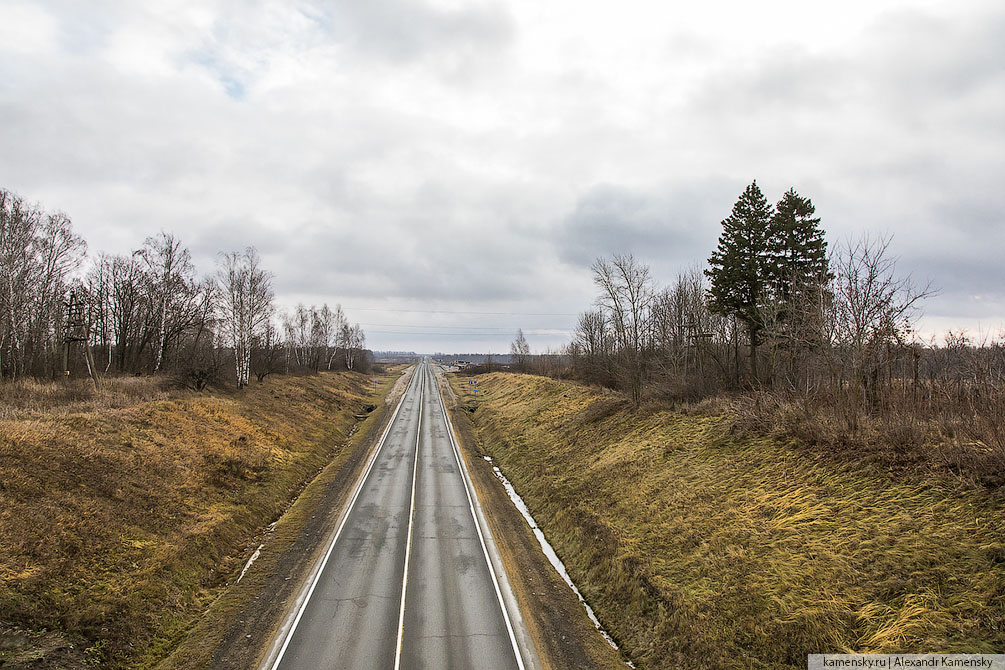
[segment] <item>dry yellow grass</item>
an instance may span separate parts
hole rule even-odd
[[[43,639],[42,630],[58,631],[67,657],[106,667],[126,666],[141,656],[148,663],[168,652],[191,621],[240,568],[241,554],[253,536],[282,513],[308,480],[343,449],[363,403],[376,399],[368,378],[348,372],[310,377],[272,377],[237,394],[203,394],[166,391],[150,382],[123,380],[97,393],[29,385],[0,391],[10,402],[0,422],[0,639],[0,664],[30,657],[22,642]],[[380,391],[389,389],[393,379],[388,376]]]
[[[57,383],[28,378],[0,383],[0,419],[7,420],[32,417],[41,413],[48,415],[77,413],[102,409],[122,408],[153,400],[162,400],[179,394],[171,390],[171,381],[163,377],[147,377],[121,376],[104,379],[100,391],[95,390],[90,380],[78,379]]]
[[[480,375],[476,399],[462,378],[455,385],[464,402],[478,405],[473,417],[481,444],[514,483],[598,615],[641,668],[805,668],[805,654],[825,651],[1005,652],[1005,522],[1002,499],[979,489],[961,487],[956,480],[898,476],[868,466],[818,458],[797,443],[731,434],[729,416],[687,416],[655,406],[634,411],[618,397],[571,383],[524,375]]]

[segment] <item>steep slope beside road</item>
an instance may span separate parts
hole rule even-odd
[[[687,415],[656,407],[632,410],[622,397],[573,383],[532,376],[498,373],[479,376],[476,395],[462,377],[453,385],[470,411],[479,450],[492,457],[513,483],[603,623],[640,667],[779,668],[805,667],[807,653],[830,651],[1000,652],[1005,646],[1005,518],[1001,496],[982,489],[964,489],[947,479],[894,476],[869,466],[822,458],[799,444],[732,434],[729,416]]]
[[[111,401],[103,395],[66,406],[10,412],[0,424],[0,663],[6,667],[150,666],[172,650],[228,584],[233,582],[259,542],[265,526],[277,519],[326,465],[353,464],[372,425],[380,422],[384,406],[361,422],[354,416],[390,389],[399,373],[383,376],[380,390],[375,394],[369,377],[351,373],[334,373],[311,377],[272,377],[239,393],[200,394],[158,390],[134,402],[128,393]],[[308,511],[300,523],[287,528],[277,542],[291,544],[314,512]]]

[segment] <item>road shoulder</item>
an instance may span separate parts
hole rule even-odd
[[[407,382],[394,384],[386,400],[363,423],[348,445],[305,489],[285,514],[259,539],[258,555],[240,580],[232,585],[217,599],[179,647],[157,668],[165,670],[211,667],[215,670],[244,669],[257,667],[267,652],[277,630],[285,619],[301,588],[325,550],[342,512],[402,394],[407,386]]]
[[[462,455],[507,574],[509,583],[537,652],[543,670],[622,669],[626,667],[617,652],[606,643],[587,616],[580,602],[548,562],[530,528],[508,497],[500,481],[496,478],[474,433],[468,411],[458,405],[456,395],[443,374],[437,374],[443,397],[456,433]]]

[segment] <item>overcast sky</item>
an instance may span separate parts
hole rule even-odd
[[[199,271],[212,272],[217,253],[255,244],[273,274],[279,304],[338,302],[365,328],[371,349],[506,352],[518,326],[536,351],[566,343],[576,318],[594,299],[589,266],[596,256],[630,252],[650,263],[661,282],[707,258],[737,195],[755,178],[772,202],[791,186],[814,201],[831,243],[864,233],[891,234],[900,270],[941,289],[926,305],[925,333],[957,327],[997,334],[1005,319],[1005,3],[960,0],[722,1],[409,0],[104,2],[0,0],[0,186],[69,215],[92,251],[129,252],[159,230],[174,232],[192,249]]]

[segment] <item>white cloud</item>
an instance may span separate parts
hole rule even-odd
[[[94,250],[126,252],[160,229],[173,230],[191,245],[201,269],[211,271],[216,251],[256,243],[276,275],[281,302],[343,302],[346,306],[520,313],[492,318],[500,333],[521,326],[535,333],[531,346],[557,345],[593,294],[587,267],[595,255],[627,250],[647,259],[666,280],[681,266],[706,259],[734,198],[755,177],[772,199],[791,186],[813,199],[833,239],[868,229],[893,233],[903,268],[943,286],[931,323],[980,318],[1005,322],[1005,296],[994,250],[1003,247],[1005,153],[1004,14],[994,3],[902,0],[663,3],[629,0],[616,6],[583,2],[403,0],[308,2],[189,1],[149,3],[6,2],[0,33],[0,156],[0,185],[69,213]],[[474,330],[485,321],[475,316],[363,312],[373,324],[412,321],[479,336],[409,336],[376,327],[369,343],[380,348],[507,348],[511,336]]]
[[[3,50],[9,52],[13,57],[47,53],[56,46],[57,24],[53,17],[42,8],[35,4],[24,2],[6,2],[3,8],[3,21],[0,21],[0,44]]]

